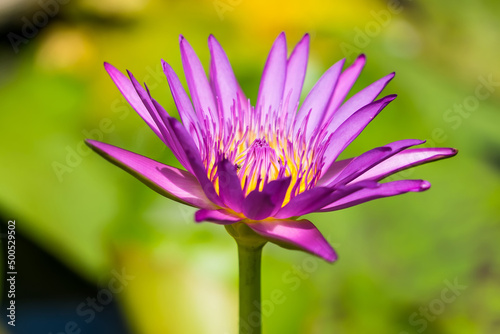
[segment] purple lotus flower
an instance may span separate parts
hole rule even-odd
[[[341,153],[385,106],[395,99],[396,95],[391,95],[375,100],[394,75],[390,74],[373,83],[345,101],[347,95],[365,65],[365,55],[359,56],[351,66],[342,71],[344,60],[337,62],[320,78],[300,106],[299,101],[305,76],[309,49],[309,36],[305,35],[288,58],[285,34],[281,33],[276,39],[265,64],[256,104],[252,105],[240,88],[227,57],[217,40],[211,35],[208,41],[211,57],[209,80],[194,51],[184,38],[180,37],[181,56],[191,100],[170,65],[161,61],[182,123],[169,115],[151,96],[148,89],[141,86],[129,71],[129,78],[106,62],[105,68],[126,99],[156,134],[170,149],[186,170],[178,169],[111,145],[91,140],[86,141],[97,153],[131,174],[162,195],[182,203],[199,208],[195,215],[196,222],[208,221],[220,224],[245,224],[252,230],[267,240],[287,248],[300,249],[333,262],[337,257],[335,252],[316,227],[308,220],[298,217],[314,212],[324,212],[338,210],[379,198],[426,190],[430,187],[429,182],[422,180],[400,180],[383,183],[379,181],[403,169],[455,155],[457,151],[451,148],[410,148],[425,141],[408,139],[395,142],[371,150],[351,159],[337,160]]]

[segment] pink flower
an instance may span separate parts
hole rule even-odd
[[[401,180],[383,183],[378,182],[399,170],[455,155],[457,150],[450,148],[410,148],[425,141],[409,139],[398,141],[371,150],[351,159],[337,160],[340,154],[384,107],[396,98],[394,94],[375,100],[395,74],[389,74],[344,101],[365,63],[365,55],[360,55],[351,66],[342,71],[344,60],[337,62],[320,78],[299,107],[299,101],[305,76],[309,49],[309,36],[305,35],[288,58],[285,33],[277,37],[265,64],[256,105],[252,106],[240,88],[225,52],[213,35],[208,40],[211,57],[209,81],[196,54],[184,38],[180,38],[181,55],[191,99],[187,95],[177,76],[168,63],[162,62],[182,123],[170,116],[137,81],[129,71],[129,78],[106,62],[105,68],[126,99],[156,134],[171,150],[186,170],[178,169],[111,145],[91,140],[86,141],[100,155],[131,174],[162,195],[182,203],[199,208],[195,215],[196,222],[208,221],[220,224],[245,224],[258,234],[269,241],[288,248],[300,249],[333,262],[337,257],[335,252],[316,227],[308,220],[298,218],[309,213],[338,210],[379,198],[426,190],[430,187],[429,182],[422,180]]]

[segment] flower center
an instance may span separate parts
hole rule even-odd
[[[237,173],[242,183],[244,193],[248,193],[252,190],[257,189],[262,190],[263,186],[270,180],[278,179],[280,170],[283,170],[283,165],[282,160],[271,146],[267,143],[266,139],[262,138],[260,139],[255,139],[249,147],[236,156],[235,161],[238,171]]]
[[[320,176],[326,140],[325,133],[316,136],[311,140],[306,140],[303,128],[294,133],[293,126],[287,126],[286,120],[280,117],[280,110],[277,110],[263,117],[249,105],[246,109],[239,107],[234,109],[235,115],[234,121],[228,121],[210,131],[204,132],[198,141],[203,143],[200,153],[209,178],[218,192],[218,181],[217,166],[219,161],[226,159],[234,163],[245,196],[255,189],[262,191],[264,185],[271,181],[285,177],[291,177],[290,185],[283,206],[293,197],[315,186]]]

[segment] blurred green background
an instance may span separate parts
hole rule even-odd
[[[82,139],[92,137],[179,167],[169,151],[124,100],[102,67],[104,60],[122,70],[129,69],[150,87],[153,96],[177,117],[177,113],[160,65],[161,57],[172,65],[184,82],[177,37],[183,33],[208,69],[209,55],[206,40],[212,32],[225,49],[245,93],[255,103],[261,72],[272,42],[281,31],[286,31],[289,49],[308,31],[312,36],[305,93],[331,64],[345,56],[350,64],[360,52],[367,53],[367,65],[355,87],[356,91],[394,70],[397,75],[384,92],[400,95],[345,152],[346,157],[403,138],[428,139],[427,145],[459,148],[458,157],[412,169],[397,177],[428,179],[434,186],[427,192],[380,200],[337,212],[309,216],[335,247],[341,258],[333,266],[303,253],[285,250],[273,245],[265,246],[263,264],[264,333],[434,333],[500,333],[500,202],[500,2],[492,0],[433,1],[290,1],[276,2],[240,0],[176,1],[88,0],[12,1],[0,4],[2,40],[0,47],[0,212],[4,229],[8,219],[16,219],[18,238],[25,238],[27,247],[18,246],[18,286],[18,317],[15,329],[2,321],[4,333],[152,333],[236,333],[237,324],[237,260],[235,243],[221,226],[193,223],[194,210],[163,198],[83,146]],[[88,305],[87,297],[98,300],[93,317]],[[71,294],[61,293],[63,287],[74,284]],[[58,265],[45,266],[40,254]],[[116,312],[115,316],[104,315],[111,306]],[[5,254],[5,233],[1,250]]]

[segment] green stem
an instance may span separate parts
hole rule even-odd
[[[244,222],[231,225],[226,225],[226,229],[231,236],[236,240],[238,247],[239,271],[239,334],[261,334],[262,330],[261,301],[261,259],[262,249],[267,241],[253,231]]]
[[[239,334],[261,334],[262,330],[261,303],[261,256],[263,245],[256,247],[249,247],[238,243],[239,271],[239,319],[240,317],[239,330]]]

